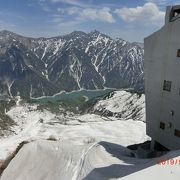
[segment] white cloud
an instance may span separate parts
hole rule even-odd
[[[73,16],[75,20],[78,20],[78,22],[83,22],[88,20],[104,22],[110,23],[114,23],[115,21],[112,14],[111,13],[111,9],[107,7],[101,8],[102,9],[96,8],[82,8],[74,6],[75,7],[65,8],[67,9],[58,8],[57,11],[58,11],[60,15],[68,15]]]
[[[115,18],[114,20],[113,16],[110,11],[111,11],[110,8],[105,7],[101,9],[87,8],[83,9],[80,13],[81,18],[88,19],[95,21],[100,21],[104,22],[113,23],[115,22]]]
[[[79,0],[39,0],[42,5],[40,6],[44,5],[43,8],[47,8],[44,10],[48,11],[47,6],[46,7],[43,3],[47,1],[49,1],[52,3],[57,3],[57,6],[59,5],[58,3],[64,3],[70,5],[70,7],[66,8],[59,7],[57,10],[61,17],[64,16],[64,17],[69,15],[70,16],[74,16],[73,18],[81,22],[88,20],[104,22],[110,23],[114,23],[115,21],[115,20],[111,12],[111,10],[109,7],[105,7],[101,8],[97,6],[90,6],[88,3],[91,1],[86,2],[86,3]],[[58,18],[56,18],[55,23],[57,19]]]
[[[156,4],[149,2],[147,3],[145,3],[144,6],[138,6],[134,8],[129,8],[125,7],[120,9],[116,9],[115,12],[120,18],[126,22],[127,22],[134,23],[132,22],[139,23],[143,23],[143,25],[148,25],[152,26],[153,25],[160,26],[163,24],[165,15],[165,12],[161,11]]]
[[[61,29],[61,32],[66,34],[68,32],[79,29],[81,27],[80,25],[85,22],[92,21],[101,22],[114,23],[115,21],[115,20],[112,15],[110,9],[105,7],[103,8],[86,8],[78,7],[74,6],[76,7],[64,8],[57,8],[57,13],[53,15],[50,21],[49,22],[53,23],[59,29]]]

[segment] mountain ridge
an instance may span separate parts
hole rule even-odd
[[[63,90],[68,91],[83,89],[103,89],[104,87],[113,88],[133,88],[137,90],[144,88],[143,81],[143,57],[144,49],[136,43],[130,43],[122,39],[113,39],[110,37],[95,30],[89,33],[85,33],[80,31],[75,31],[67,35],[48,38],[31,38],[22,36],[15,33],[5,30],[0,32],[0,94],[12,96],[35,97],[46,95],[52,95]]]
[[[81,33],[86,35],[95,33],[99,33],[108,37],[114,40],[124,40],[129,43],[133,43],[140,44],[141,47],[141,43],[142,44],[144,43],[134,41],[132,42],[126,41],[125,39],[118,37],[114,37],[114,38],[109,35],[105,34],[106,33],[101,33],[100,31],[95,29],[89,32],[85,32],[80,30],[75,30],[69,33],[62,35],[48,36],[50,37],[41,36],[37,37],[22,35],[18,33],[8,30],[4,29],[5,30],[0,30],[0,35],[1,33],[4,34],[15,34],[13,35],[19,36],[24,38],[35,39],[35,40],[40,39],[53,39],[61,37],[65,37],[69,35],[74,34]]]

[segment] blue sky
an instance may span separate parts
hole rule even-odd
[[[173,5],[179,2],[176,0],[2,0],[0,7],[0,30],[9,30],[26,36],[37,37],[48,37],[62,35],[69,33],[75,30],[89,32],[95,29],[107,34],[114,38],[119,37],[132,42],[134,41],[143,42],[143,38],[157,30],[163,25],[164,21],[165,10],[167,5]]]

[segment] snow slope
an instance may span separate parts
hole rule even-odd
[[[121,91],[116,91],[114,92],[108,97],[107,98],[97,102],[93,109],[93,112],[100,114],[103,116],[110,116],[122,119],[122,120],[131,119],[136,120],[145,121],[145,95],[143,94],[131,93],[123,90]]]
[[[82,138],[86,141],[93,138],[93,141],[109,140],[112,142],[119,142],[124,145],[128,145],[132,143],[144,142],[148,138],[145,134],[145,124],[142,122],[130,120],[126,121],[122,121],[114,119],[114,121],[109,120],[108,118],[104,118],[100,116],[93,114],[80,115],[65,117],[61,114],[57,115],[45,110],[41,111],[37,110],[37,106],[35,105],[24,104],[12,108],[12,109],[6,113],[18,124],[10,129],[16,133],[4,138],[0,138],[0,150],[1,148],[0,156],[0,160],[4,159],[13,152],[20,142],[27,140],[47,139],[53,136],[54,138],[59,139],[73,139],[74,141],[78,140]],[[135,138],[134,135],[137,134],[137,138]],[[128,127],[129,131],[126,131]],[[134,134],[133,136],[130,135]]]
[[[150,180],[154,179],[173,180],[178,180],[180,177],[179,168],[179,164],[169,165],[160,165],[156,163],[163,159],[171,159],[173,158],[179,162],[180,155],[180,151],[172,152],[169,153],[163,157],[151,159],[138,159],[131,156],[131,151],[117,143],[112,143],[107,140],[98,142],[84,141],[80,138],[75,140],[63,140],[55,141],[39,140],[25,145],[11,162],[2,175],[1,180],[33,180],[31,179],[40,180],[40,179],[47,180],[83,180],[104,180],[111,179],[134,180],[145,179]]]
[[[146,134],[146,126],[143,120],[132,119],[131,116],[126,116],[125,120],[112,116],[111,118],[104,116],[95,114],[75,115],[70,114],[66,116],[59,114],[54,114],[46,110],[39,111],[37,105],[24,104],[18,103],[18,105],[10,109],[7,113],[16,123],[12,128],[13,133],[9,136],[0,138],[0,163],[4,161],[9,155],[13,153],[19,144],[23,141],[30,141],[30,143],[24,145],[13,159],[5,170],[0,178],[2,180],[52,180],[95,180],[122,179],[126,180],[153,179],[173,180],[180,179],[179,167],[180,151],[172,151],[162,157],[151,159],[139,159],[132,156],[131,151],[125,147],[129,145],[143,142],[150,139]],[[142,111],[138,111],[142,115],[144,110],[143,105],[144,105],[143,96],[133,95],[124,91],[116,92],[114,95],[99,102],[95,105],[94,109],[98,109],[101,105],[107,110],[118,113],[121,112],[127,113],[128,108],[131,109],[128,102],[132,101],[133,107],[142,107]],[[163,165],[156,164],[160,160],[164,160],[173,159],[177,159],[177,163]],[[55,139],[58,141],[48,140],[48,139]],[[143,115],[138,117],[144,118]]]
[[[125,91],[117,91],[105,99],[100,101],[94,106],[94,110],[100,110],[101,107],[104,112],[122,113],[121,117],[114,116],[110,117],[96,114],[77,115],[71,114],[65,116],[61,114],[54,114],[46,110],[40,111],[36,104],[23,104],[20,102],[14,107],[10,109],[7,113],[16,123],[11,129],[13,133],[9,136],[0,138],[0,164],[10,155],[12,154],[21,142],[26,141],[31,142],[24,145],[13,159],[5,170],[0,178],[2,180],[41,180],[95,180],[120,179],[128,180],[153,179],[173,180],[180,179],[180,171],[179,167],[180,151],[173,151],[161,157],[152,159],[140,159],[133,157],[130,150],[125,147],[129,145],[143,142],[150,139],[146,134],[146,125],[143,121],[144,105],[144,95],[132,94]],[[178,163],[171,164],[166,162],[164,166],[156,163],[160,160],[173,160]],[[133,118],[130,112],[134,109],[140,109],[136,114],[138,118]]]
[[[13,159],[8,167],[4,172],[1,179],[16,180],[45,179],[52,180],[61,179],[65,180],[68,179],[82,179],[95,168],[109,166],[114,163],[118,164],[122,161],[112,157],[101,144],[103,142],[108,145],[115,144],[120,144],[124,146],[134,143],[143,142],[149,138],[145,135],[145,125],[143,122],[130,120],[126,121],[104,121],[99,116],[98,122],[88,122],[88,118],[92,119],[91,115],[86,115],[84,123],[78,124],[66,125],[58,124],[53,126],[48,124],[48,121],[42,125],[40,129],[36,120],[36,130],[33,130],[34,136],[29,134],[26,130],[13,137],[13,138],[6,141],[1,141],[0,146],[0,150],[8,149],[10,145],[15,147],[15,141],[17,144],[19,140],[45,139],[51,136],[53,136],[60,140],[55,142],[45,140],[35,141],[24,146],[20,151],[17,156]],[[127,151],[125,147],[123,151]]]
[[[146,141],[148,138],[145,133],[145,123],[141,121],[135,121],[131,119],[124,121],[115,117],[111,117],[111,118],[95,114],[75,115],[69,115],[65,116],[61,114],[53,114],[47,110],[39,111],[37,105],[23,104],[18,101],[17,105],[9,110],[7,113],[16,123],[11,129],[13,133],[9,136],[0,139],[0,161],[3,162],[8,156],[12,154],[20,143],[24,141],[34,141],[26,145],[20,151],[17,156],[13,159],[8,167],[4,172],[1,179],[11,179],[15,180],[26,179],[44,179],[43,176],[47,179],[58,179],[58,177],[63,177],[60,179],[82,179],[96,167],[102,167],[106,165],[110,165],[115,162],[120,162],[111,157],[106,151],[100,143],[101,142],[105,142],[115,144],[117,143],[126,146],[132,144]],[[27,162],[25,167],[23,162],[15,162],[15,166],[13,163],[22,151],[26,154],[22,156],[20,154],[20,159]],[[52,163],[43,166],[39,164],[48,157],[48,163],[52,159]],[[86,158],[90,158],[92,162],[89,166],[86,161]],[[46,141],[50,138],[59,140],[56,142]],[[27,172],[32,168],[38,171],[33,173]],[[57,161],[57,165],[54,166],[55,161],[52,157],[56,157]],[[47,174],[44,172],[49,172],[50,168],[53,173]],[[22,173],[16,173],[20,168]],[[42,167],[42,169],[38,169],[38,165]],[[52,169],[56,169],[54,173]],[[39,151],[41,155],[38,155]],[[93,160],[95,158],[97,162]],[[11,169],[11,163],[13,169]],[[42,172],[39,175],[38,172]]]

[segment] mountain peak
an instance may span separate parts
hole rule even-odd
[[[88,34],[92,34],[97,35],[101,34],[101,32],[95,29],[95,30],[92,31]]]
[[[9,35],[14,34],[14,33],[7,30],[2,30],[1,32],[0,30],[0,34],[4,34]]]
[[[88,34],[91,36],[98,37],[99,35],[106,38],[113,39],[111,37],[105,34],[100,32],[101,31],[95,30],[92,31]]]
[[[74,31],[69,34],[64,36],[82,36],[87,35],[85,32],[81,31]]]
[[[2,30],[1,32],[0,30],[0,35],[3,36],[7,36],[13,38],[18,37],[22,37],[22,36],[10,31],[6,30]]]
[[[81,89],[103,89],[104,87],[115,88],[131,87],[137,89],[143,89],[143,49],[131,44],[121,41],[118,42],[106,35],[99,32],[100,31],[95,30],[88,34],[80,31],[75,31],[65,36],[61,36],[41,39],[24,37],[5,30],[0,32],[0,44],[2,48],[0,52],[0,77],[0,93],[7,94],[11,96],[17,96],[19,93],[21,97],[35,97],[52,95],[61,91],[71,91]],[[128,51],[133,48],[137,50],[132,53]],[[5,62],[4,59],[4,54],[6,51]]]

